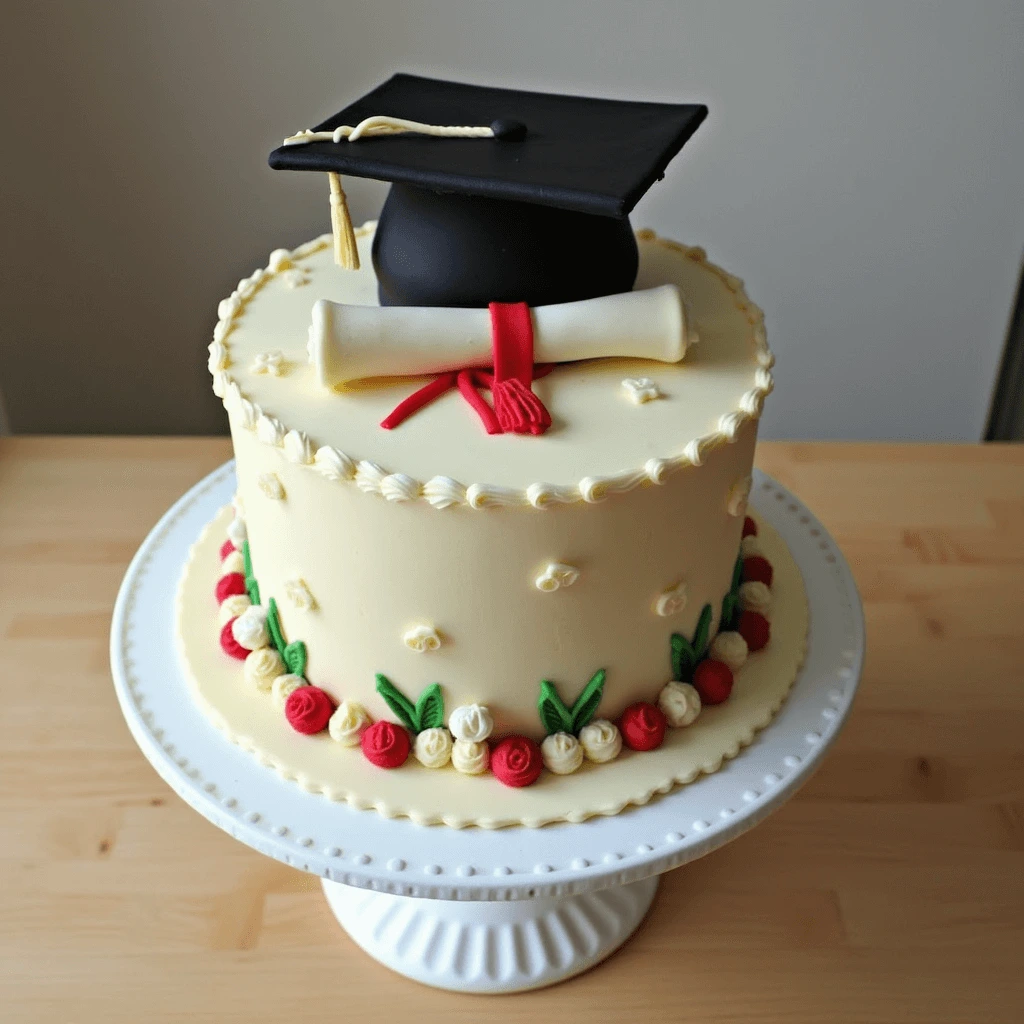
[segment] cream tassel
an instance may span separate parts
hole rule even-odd
[[[345,270],[359,270],[360,263],[355,235],[348,208],[346,196],[341,184],[341,175],[330,171],[328,175],[330,182],[331,217],[334,242],[335,262]]]

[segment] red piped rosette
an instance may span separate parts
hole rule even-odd
[[[366,729],[362,734],[360,743],[363,754],[370,762],[380,768],[393,769],[402,766],[408,758],[411,748],[409,733],[402,727],[388,721],[378,721]]]
[[[326,692],[314,686],[306,685],[296,689],[287,698],[284,711],[287,721],[295,731],[307,735],[313,735],[322,731],[326,728],[334,709],[333,701]]]
[[[647,751],[655,749],[661,745],[664,739],[667,723],[665,715],[656,704],[645,702],[637,702],[626,708],[618,722],[623,741],[630,749],[638,751]]]
[[[520,735],[504,737],[491,751],[490,764],[491,771],[500,782],[509,787],[520,788],[531,785],[538,779],[543,769],[543,760],[540,747],[535,741]]]
[[[232,629],[235,619],[231,618],[221,629],[219,640],[222,650],[231,657],[244,662],[251,652],[240,644],[235,638]]]
[[[215,595],[219,605],[229,597],[246,594],[245,579],[243,573],[233,572],[221,576],[216,584]]]
[[[694,672],[693,684],[700,696],[702,705],[715,705],[725,702],[731,694],[734,680],[732,670],[724,663],[709,658],[698,664]]]

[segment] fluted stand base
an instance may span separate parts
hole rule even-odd
[[[482,993],[509,993],[548,986],[583,972],[606,958],[632,935],[651,906],[658,884],[657,875],[633,883],[567,897],[494,902],[436,900],[386,894],[322,880],[329,905],[344,929],[364,951],[394,971],[425,984],[454,991]]]

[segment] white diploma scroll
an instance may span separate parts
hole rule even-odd
[[[313,305],[308,351],[322,385],[331,388],[365,378],[435,374],[466,368],[487,368],[493,364],[489,310],[439,307],[376,307],[341,304],[322,299]],[[671,363],[680,361],[697,338],[687,322],[687,312],[678,287],[668,284],[655,288],[533,308],[535,363],[557,363],[606,357],[631,357]]]

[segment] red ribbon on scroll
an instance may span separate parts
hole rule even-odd
[[[481,419],[488,434],[512,433],[540,435],[551,426],[550,414],[531,388],[532,382],[544,376],[554,368],[554,364],[535,365],[533,361],[533,327],[530,309],[526,303],[490,303],[493,373],[471,368],[441,374],[401,402],[380,424],[385,429],[392,429],[443,394],[456,387]],[[491,390],[493,409],[482,397],[480,390]]]

